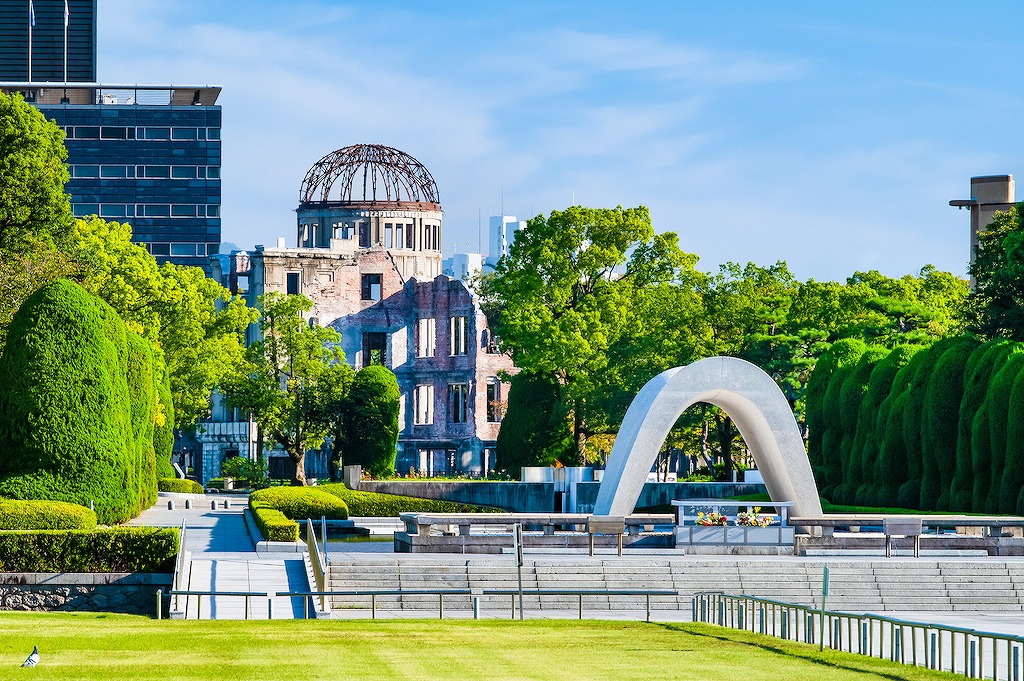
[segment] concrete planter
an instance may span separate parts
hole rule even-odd
[[[776,526],[760,527],[714,526],[685,525],[676,528],[676,545],[792,545],[794,541],[794,528]]]

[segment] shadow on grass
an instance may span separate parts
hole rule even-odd
[[[740,630],[726,629],[742,636],[720,635],[709,629],[716,625],[666,623],[652,623],[664,629],[686,633],[694,636],[713,639],[723,642],[753,647],[776,654],[801,660],[826,667],[898,681],[906,681],[908,676],[885,671],[876,667],[874,663],[884,663],[888,661],[856,654],[827,649],[823,652],[815,650],[801,650],[799,642],[782,642],[773,637]],[[913,666],[900,664],[914,677],[919,672],[925,672],[938,678],[959,676]],[[871,668],[862,663],[868,661]]]

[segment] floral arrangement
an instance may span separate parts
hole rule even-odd
[[[754,507],[754,509],[738,513],[735,522],[735,526],[764,527],[769,527],[775,520],[769,516],[760,516],[760,507]]]
[[[724,526],[728,524],[728,516],[715,512],[699,512],[697,517],[696,524],[704,526]]]

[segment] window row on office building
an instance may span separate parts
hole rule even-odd
[[[127,178],[150,179],[194,180],[220,180],[220,167],[203,165],[168,165],[164,164],[152,165],[89,164],[74,164],[69,166],[69,173],[72,178],[107,178],[114,179]]]
[[[80,125],[67,125],[64,129],[67,140],[119,140],[156,141],[220,140],[220,127],[180,126],[114,126]]]
[[[151,204],[91,203],[73,203],[72,208],[75,216],[82,217],[97,215],[103,218],[122,218],[145,217],[174,218],[220,218],[220,204],[177,204],[155,203]]]

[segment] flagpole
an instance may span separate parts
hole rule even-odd
[[[29,41],[28,50],[28,81],[32,83],[32,62],[33,40],[34,9],[32,0],[29,0],[28,4],[29,8],[29,18],[28,37]]]
[[[68,0],[64,0],[64,57],[63,61],[64,73],[64,83],[66,84],[68,80],[67,75],[67,64],[68,42],[69,9],[68,4]]]

